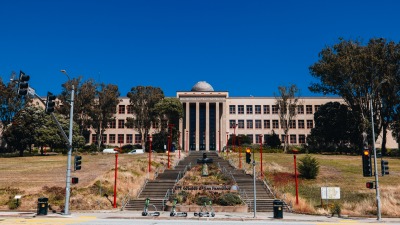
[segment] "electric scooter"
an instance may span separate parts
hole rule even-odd
[[[144,210],[142,213],[142,216],[159,216],[160,214],[160,212],[157,212],[157,210],[155,206],[156,205],[151,205],[154,207],[155,211],[156,212],[149,212],[148,210],[150,199],[148,198],[146,198]]]
[[[172,209],[170,213],[170,216],[173,217],[187,217],[187,212],[176,212],[176,209],[177,199],[175,199],[173,200]]]
[[[201,207],[200,212],[196,212],[195,211],[194,216],[205,217],[214,217],[215,215],[215,214],[214,210],[212,206],[212,202],[210,201],[209,200],[209,204],[208,206],[206,202],[203,203],[205,204]]]

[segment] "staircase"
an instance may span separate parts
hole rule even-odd
[[[133,210],[138,211],[143,210],[146,198],[150,199],[149,211],[164,211],[165,204],[167,199],[165,199],[173,188],[176,182],[184,176],[185,170],[197,164],[197,159],[202,158],[204,153],[206,153],[208,158],[213,158],[213,163],[221,168],[223,172],[231,176],[235,181],[238,187],[241,197],[248,206],[250,211],[254,211],[254,195],[253,176],[245,173],[244,170],[235,168],[226,160],[221,157],[215,152],[206,152],[198,151],[196,152],[190,152],[190,154],[179,162],[173,169],[167,169],[162,173],[153,181],[148,181],[143,190],[139,195],[137,199],[130,200],[125,207],[125,210]],[[257,212],[273,212],[273,204],[274,196],[267,188],[263,181],[256,180],[256,208]],[[287,206],[285,208],[287,211]]]

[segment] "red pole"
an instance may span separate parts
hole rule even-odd
[[[238,136],[238,142],[239,148],[238,146],[239,156],[239,168],[240,170],[242,165],[241,158],[241,148],[240,143],[240,139]]]
[[[174,125],[175,124],[170,124],[168,125],[170,129],[169,143],[168,156],[168,169],[170,169],[170,154],[172,143],[172,128]]]
[[[168,153],[167,151],[168,160],[167,167],[169,170],[170,166],[170,136],[168,136],[168,144],[167,149]]]
[[[148,159],[149,164],[148,167],[148,171],[151,172],[151,159],[152,145],[152,139],[151,141],[152,137],[152,136],[147,137],[149,138],[149,161]]]
[[[114,208],[118,207],[116,205],[117,189],[117,176],[118,160],[118,153],[116,153],[115,156],[115,177],[114,192],[114,202],[113,206]]]
[[[232,139],[233,150],[235,153],[236,147],[235,149],[236,141],[235,143],[236,135],[236,131],[235,133],[236,128],[236,124],[234,127],[234,135]]]
[[[261,177],[263,177],[263,171],[262,156],[262,137],[260,134],[259,138],[260,136],[260,167]]]
[[[296,155],[294,155],[294,163],[295,173],[295,177],[296,193],[296,205],[298,205],[298,183],[297,172],[296,159]]]

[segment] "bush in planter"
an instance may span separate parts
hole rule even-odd
[[[232,206],[237,205],[242,203],[242,201],[240,197],[237,194],[233,193],[227,193],[219,197],[216,202],[218,205],[227,206]]]

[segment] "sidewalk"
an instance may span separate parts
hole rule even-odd
[[[219,212],[215,213],[215,217],[202,217],[194,216],[194,212],[188,212],[187,217],[171,217],[169,211],[162,211],[158,217],[152,216],[142,216],[142,211],[131,211],[109,210],[100,210],[98,211],[72,211],[70,215],[65,215],[58,213],[54,213],[50,212],[46,215],[38,215],[34,212],[18,212],[4,211],[0,212],[0,218],[17,217],[29,218],[30,217],[46,217],[69,218],[84,216],[91,216],[104,219],[110,218],[117,219],[115,218],[124,219],[150,219],[155,220],[159,219],[168,220],[212,220],[235,221],[265,220],[295,221],[310,222],[328,222],[332,223],[349,221],[347,222],[374,223],[381,222],[383,223],[400,224],[400,218],[383,218],[378,222],[376,217],[363,218],[357,217],[344,217],[338,218],[337,215],[333,217],[327,216],[313,215],[299,214],[283,212],[283,219],[275,219],[272,212],[257,212],[255,218],[253,212],[249,213],[233,213]]]

